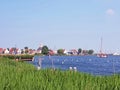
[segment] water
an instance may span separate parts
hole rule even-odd
[[[29,62],[32,64],[36,66],[37,68],[38,64],[38,61],[41,60],[42,60],[41,63],[41,67],[44,68],[54,68],[64,70],[68,70],[70,66],[71,67],[73,68],[76,67],[77,69],[77,71],[88,73],[95,75],[111,75],[115,73],[120,73],[120,56],[109,56],[106,58],[99,58],[95,56],[49,56],[51,57],[47,56],[35,56],[35,60],[33,62]]]

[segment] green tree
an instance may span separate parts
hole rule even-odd
[[[25,54],[28,54],[29,50],[27,46],[25,48],[24,46],[25,52]]]
[[[64,50],[62,49],[58,49],[57,52],[59,55],[64,55]]]
[[[81,54],[82,50],[80,47],[78,50],[78,55]]]
[[[42,49],[42,54],[47,55],[48,55],[49,51],[48,47],[47,46],[43,46]]]
[[[22,48],[21,50],[21,54],[24,54],[24,50]]]
[[[94,49],[93,51],[92,49],[88,51],[88,54],[92,55],[94,53]]]

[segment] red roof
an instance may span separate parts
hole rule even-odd
[[[1,52],[5,49],[2,48],[0,48],[0,52]]]
[[[53,50],[49,50],[49,53],[50,55],[54,55],[54,51]]]

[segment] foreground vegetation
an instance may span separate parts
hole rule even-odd
[[[16,55],[6,54],[2,54],[4,55],[0,55],[0,57],[2,57],[12,59],[33,59],[34,55],[26,54]]]
[[[106,76],[94,76],[82,73],[71,71],[66,71],[54,70],[48,69],[42,70],[38,70],[33,66],[24,62],[17,62],[13,60],[0,57],[0,90],[120,90],[120,75]]]

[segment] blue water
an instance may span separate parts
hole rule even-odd
[[[120,73],[120,56],[109,56],[106,58],[101,58],[94,56],[49,56],[51,57],[47,56],[35,56],[34,61],[30,62],[32,64],[36,66],[37,68],[38,64],[38,61],[41,60],[43,61],[41,62],[42,68],[54,68],[64,70],[69,70],[69,67],[73,67],[72,68],[76,67],[77,69],[77,71],[83,72],[95,75],[111,75],[115,73]]]

